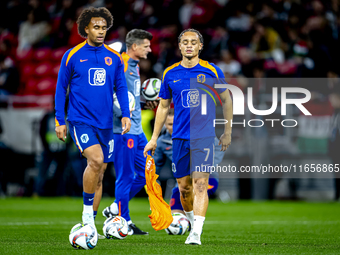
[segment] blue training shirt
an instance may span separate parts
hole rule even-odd
[[[216,117],[216,106],[221,106],[221,101],[218,95],[227,89],[214,89],[214,84],[219,83],[225,83],[224,75],[220,68],[213,64],[203,60],[199,60],[199,63],[195,66],[191,68],[185,68],[179,62],[169,67],[164,71],[162,81],[159,97],[166,99],[173,98],[174,108],[174,119],[172,139],[184,139],[189,140],[215,136],[215,129],[213,125],[213,121]],[[206,115],[203,109],[206,105]],[[204,100],[206,100],[206,104],[203,105]]]
[[[115,89],[122,109],[122,117],[130,117],[127,89],[124,73],[124,66],[120,54],[104,44],[99,47],[90,46],[86,41],[67,51],[62,58],[60,69],[58,74],[58,78],[55,99],[55,116],[56,126],[65,125],[65,102],[67,89],[69,85],[69,103],[67,116],[67,120],[73,122],[80,122],[102,129],[112,129],[113,123],[112,119],[113,111],[113,94]]]
[[[138,62],[140,61],[132,59],[129,55],[124,52],[121,54],[124,64],[124,70],[128,91],[134,95],[135,99],[135,109],[132,113],[131,120],[131,126],[130,130],[127,134],[140,135],[143,131],[141,123],[141,115],[140,94],[141,86],[139,69]],[[113,117],[113,121],[114,125],[113,130],[114,133],[121,133],[122,129],[120,124],[121,122],[121,117],[119,117],[114,114]]]

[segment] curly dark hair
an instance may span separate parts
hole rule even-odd
[[[78,31],[79,35],[87,39],[87,35],[85,31],[85,27],[89,25],[90,22],[93,17],[101,17],[105,19],[107,23],[107,30],[108,30],[112,27],[113,23],[113,17],[109,10],[107,8],[103,7],[96,8],[92,7],[83,10],[77,20],[78,27]]]
[[[178,38],[178,43],[182,42],[181,41],[181,39],[184,33],[189,32],[193,32],[197,34],[199,38],[201,44],[202,43],[204,46],[204,42],[202,34],[198,31],[198,30],[190,28],[188,29],[187,29],[181,32],[181,33]],[[203,49],[203,47],[202,45],[202,49],[199,52],[200,54]]]

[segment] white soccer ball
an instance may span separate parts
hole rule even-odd
[[[125,239],[128,234],[128,224],[124,218],[120,216],[113,216],[115,217],[111,217],[106,220],[105,221],[103,225],[103,232],[107,239]]]
[[[93,225],[87,224],[77,223],[71,230],[69,236],[69,240],[71,245],[76,249],[86,249],[84,250],[92,249],[97,245],[98,237],[97,231]]]
[[[183,235],[188,231],[190,231],[191,227],[190,223],[186,216],[180,213],[174,213],[172,214],[173,218],[173,221],[167,229],[164,230],[170,235]]]
[[[150,101],[157,100],[160,90],[161,84],[161,80],[157,78],[151,78],[144,81],[141,88],[141,92],[145,99]]]
[[[117,117],[121,117],[122,115],[121,109],[120,106],[116,93],[114,93],[113,96],[113,111],[114,113]],[[130,92],[128,92],[129,106],[130,111],[133,111],[135,108],[135,104],[136,104],[134,95]]]

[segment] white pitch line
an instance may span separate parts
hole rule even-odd
[[[72,224],[76,224],[76,222],[7,222],[5,223],[0,223],[0,226],[14,226],[31,225],[55,225],[59,224],[64,225]]]

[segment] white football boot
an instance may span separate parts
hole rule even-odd
[[[105,218],[108,218],[113,217],[118,215],[118,207],[116,203],[112,203],[111,205],[103,209],[102,214]]]
[[[102,239],[99,236],[94,222],[93,213],[92,214],[88,213],[83,213],[82,216],[83,225],[88,224],[93,226],[95,230],[97,236],[97,240],[98,238]]]
[[[98,233],[98,239],[106,239],[106,237],[105,236]]]
[[[190,233],[185,242],[185,244],[197,245],[201,245],[200,236],[200,235],[195,232],[190,232]]]

